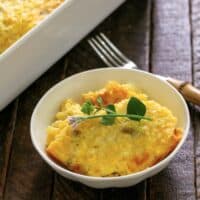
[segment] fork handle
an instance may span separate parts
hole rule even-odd
[[[191,83],[179,80],[172,78],[167,78],[167,81],[173,86],[182,94],[185,99],[192,103],[200,106],[200,90],[192,85]]]

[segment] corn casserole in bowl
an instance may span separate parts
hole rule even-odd
[[[188,109],[186,103],[177,91],[166,82],[148,73],[135,70],[107,68],[88,71],[73,76],[66,79],[48,91],[40,101],[34,110],[31,121],[31,135],[32,141],[36,149],[44,160],[54,169],[63,176],[95,188],[122,187],[133,185],[157,173],[165,167],[178,151],[185,140],[188,132],[190,122]],[[100,96],[102,104],[99,108],[98,99]],[[145,107],[145,113],[140,111]],[[87,110],[92,108],[91,113]],[[84,94],[82,99],[80,94]],[[131,112],[130,107],[134,107]]]

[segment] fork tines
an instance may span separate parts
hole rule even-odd
[[[88,41],[91,46],[103,61],[107,66],[111,67],[115,67],[124,66],[128,64],[126,63],[132,63],[133,65],[133,62],[124,55],[103,33],[101,33],[90,39]]]

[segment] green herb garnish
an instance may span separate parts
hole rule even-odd
[[[134,97],[131,97],[128,103],[127,108],[127,114],[132,114],[137,115],[144,116],[146,112],[146,106],[138,99]],[[128,118],[132,120],[131,118],[131,117]],[[133,119],[133,120],[137,120],[138,119]]]
[[[91,101],[87,101],[82,105],[81,110],[82,112],[89,115],[93,112],[95,108]]]
[[[101,123],[104,125],[111,125],[115,123],[116,116],[117,117],[125,117],[131,119],[129,120],[140,121],[141,119],[148,120],[152,120],[148,117],[146,117],[144,116],[146,112],[146,106],[138,99],[134,97],[131,97],[127,105],[127,113],[125,114],[117,114],[116,111],[115,106],[112,104],[105,106],[103,105],[103,101],[101,97],[98,97],[97,100],[98,106],[93,105],[91,101],[88,101],[83,104],[81,110],[84,113],[88,115],[86,116],[74,116],[68,117],[69,123],[73,126],[75,127],[76,126],[81,122],[87,120],[97,118],[101,118]],[[100,115],[95,115],[99,110],[103,110],[106,111],[106,114]]]
[[[103,101],[102,97],[98,96],[100,97],[97,97],[97,100],[96,100],[99,106],[102,107],[103,107]]]
[[[115,106],[112,104],[107,106],[106,106],[105,110],[107,114],[106,116],[102,117],[101,122],[102,124],[106,125],[110,125],[114,124],[115,120],[115,119],[116,118],[111,115],[116,114]]]

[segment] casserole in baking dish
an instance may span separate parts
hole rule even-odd
[[[30,0],[26,1],[20,0],[2,0],[0,3],[0,53],[1,53],[14,43],[14,42],[22,36],[33,27],[36,25],[50,13],[61,4],[64,0]]]
[[[43,73],[57,60],[61,57],[68,51],[90,31],[99,23],[122,3],[126,0],[123,0],[70,0],[65,0],[64,2],[36,26],[29,31],[1,54],[0,55],[0,110],[6,106],[10,102],[21,92]],[[2,18],[2,8],[0,11],[0,15]],[[9,2],[12,0],[6,1]]]

